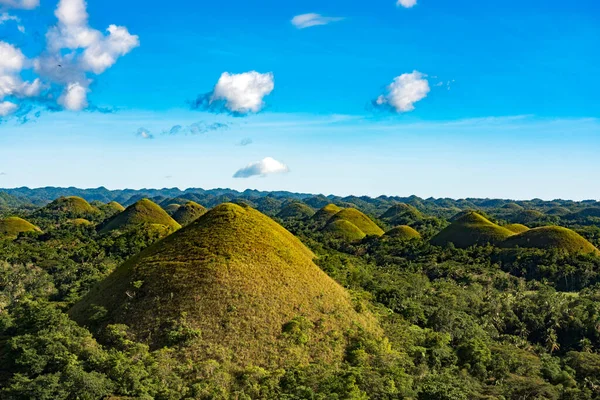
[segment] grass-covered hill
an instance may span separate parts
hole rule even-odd
[[[280,212],[277,215],[278,218],[283,219],[302,219],[302,220],[310,218],[316,213],[311,207],[304,203],[297,201],[292,201],[282,207]]]
[[[342,208],[334,204],[327,204],[327,205],[318,210],[311,218],[313,224],[320,227],[324,227],[333,216],[342,210]]]
[[[376,223],[363,213],[357,209],[351,208],[347,208],[340,211],[333,216],[331,218],[328,222],[329,224],[338,220],[345,220],[350,222],[360,229],[363,232],[367,235],[373,235],[380,236],[384,234],[384,231]]]
[[[31,232],[41,232],[40,228],[21,218],[17,217],[9,217],[4,219],[0,219],[0,239],[13,239],[17,237],[20,233]]]
[[[422,238],[421,237],[420,233],[411,227],[406,225],[402,225],[394,228],[388,231],[384,235],[384,237],[390,237],[395,238],[401,240],[409,240]]]
[[[81,218],[77,218],[68,221],[68,224],[76,226],[90,226],[94,225],[92,222],[86,219]]]
[[[567,228],[556,226],[547,226],[532,229],[511,237],[504,241],[501,245],[504,247],[515,248],[513,247],[527,248],[550,249],[559,249],[564,250],[569,253],[592,253],[600,255],[600,251],[592,244],[573,230]]]
[[[413,206],[403,203],[399,203],[389,208],[385,213],[380,216],[380,219],[385,222],[391,226],[406,225],[423,219],[423,215],[418,209]]]
[[[476,245],[499,244],[509,237],[515,234],[515,233],[492,222],[478,213],[472,211],[461,216],[431,239],[431,243],[438,246],[445,246],[452,243],[458,248],[465,248]]]
[[[188,225],[203,215],[207,212],[206,208],[199,204],[193,201],[189,201],[181,206],[172,214],[172,218],[182,226],[186,226]]]
[[[71,309],[70,315],[81,324],[96,327],[114,323],[127,324],[137,339],[148,343],[154,348],[175,342],[183,345],[186,356],[195,361],[217,359],[233,368],[246,365],[275,366],[306,361],[336,363],[342,359],[345,349],[343,336],[348,330],[359,326],[374,332],[377,328],[370,314],[357,312],[347,292],[313,263],[314,254],[289,232],[268,217],[251,208],[228,203],[216,207],[190,225],[169,236],[122,265]],[[96,318],[100,309],[105,315],[100,321]]]
[[[88,218],[88,217],[100,214],[100,210],[89,203],[83,198],[75,196],[71,196],[67,197],[60,197],[44,207],[37,211],[34,215],[40,217],[69,218],[67,219],[80,218]]]
[[[171,203],[165,206],[162,206],[162,207],[171,217],[181,206],[181,204],[173,203]]]
[[[522,233],[528,231],[530,228],[522,224],[507,224],[509,225],[504,225],[504,227],[512,232],[517,233]]]
[[[145,224],[162,225],[170,229],[175,230],[181,228],[181,225],[168,215],[160,206],[148,199],[142,199],[130,206],[122,212],[116,215],[101,225],[99,231],[101,233],[106,233],[117,230],[123,231],[136,226]]]
[[[350,242],[363,239],[366,235],[364,232],[351,222],[347,220],[343,219],[338,219],[340,220],[335,220],[327,224],[322,230],[326,235],[330,237],[348,242]]]

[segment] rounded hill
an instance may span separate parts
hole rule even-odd
[[[394,205],[388,209],[385,213],[380,216],[380,219],[393,226],[398,225],[405,225],[409,223],[423,219],[423,215],[418,209],[413,206],[404,203],[400,203]]]
[[[251,208],[227,203],[215,207],[193,223],[155,244],[121,266],[70,310],[71,316],[80,323],[99,329],[108,324],[127,324],[136,339],[147,343],[153,348],[159,348],[174,340],[172,332],[180,332],[183,325],[197,334],[181,344],[183,351],[195,361],[221,359],[233,367],[283,365],[289,362],[321,361],[329,363],[341,360],[344,352],[343,336],[346,331],[358,326],[373,332],[380,332],[370,313],[357,313],[347,292],[313,263],[314,254],[294,236],[267,216]],[[106,316],[101,322],[93,322],[98,309],[106,310]]]
[[[517,234],[528,231],[530,228],[522,224],[508,224],[503,227]]]
[[[142,199],[130,206],[124,211],[116,215],[110,219],[100,227],[100,233],[106,233],[117,230],[122,231],[138,225],[151,224],[163,225],[173,230],[181,229],[181,225],[168,215],[160,206],[148,199]]]
[[[324,227],[322,226],[326,225],[330,218],[342,210],[342,208],[334,204],[328,204],[322,208],[317,211],[311,218],[312,222],[319,226]]]
[[[385,233],[384,237],[388,237],[395,238],[401,240],[409,240],[422,238],[421,237],[420,233],[411,227],[406,225],[402,225],[394,228]]]
[[[307,219],[312,217],[316,213],[312,208],[305,204],[300,202],[291,202],[282,207],[281,211],[277,215],[277,217],[283,219]]]
[[[352,208],[347,208],[340,211],[333,216],[331,218],[328,222],[328,224],[334,222],[338,220],[345,220],[350,222],[367,235],[373,235],[380,236],[384,234],[384,231],[374,222],[367,216],[360,211],[356,209]]]
[[[352,222],[342,219],[336,220],[329,223],[324,227],[322,231],[328,235],[328,236],[350,242],[360,240],[364,238],[367,235],[355,225]]]
[[[206,208],[199,204],[192,201],[190,201],[185,204],[181,206],[172,214],[172,218],[182,226],[186,226],[188,225],[203,215],[207,212]]]
[[[84,198],[73,196],[68,197],[61,197],[55,200],[41,209],[36,213],[42,215],[49,215],[47,214],[62,216],[69,218],[82,218],[99,213],[99,210],[91,205]]]
[[[475,245],[498,244],[514,234],[512,231],[493,223],[478,213],[471,211],[461,216],[453,222],[447,227],[431,239],[431,244],[439,246],[445,246],[452,243],[459,248],[467,248]]]
[[[31,232],[41,232],[40,228],[21,218],[17,217],[9,217],[4,219],[0,219],[0,239],[12,239],[17,238],[20,233]]]
[[[550,249],[561,249],[571,253],[594,253],[600,255],[600,251],[592,244],[576,232],[567,228],[556,226],[547,226],[532,229],[509,238],[502,243],[502,247],[512,248],[516,247],[527,248]]]

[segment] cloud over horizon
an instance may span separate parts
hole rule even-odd
[[[233,74],[228,72],[224,72],[211,92],[201,95],[191,104],[191,108],[194,109],[218,113],[223,112],[228,112],[234,115],[240,116],[261,111],[264,106],[264,98],[274,90],[274,78],[273,73],[260,73],[256,71],[251,71],[238,74]]]
[[[233,176],[233,178],[248,178],[254,176],[266,176],[270,174],[283,173],[289,172],[288,166],[276,160],[271,157],[267,157],[263,159],[263,160],[249,164],[245,167],[238,170]]]
[[[406,73],[396,77],[392,83],[386,87],[387,92],[381,95],[373,102],[376,107],[394,110],[399,113],[409,112],[415,109],[415,103],[427,97],[430,90],[429,84],[425,74],[415,70],[411,73]]]
[[[405,8],[411,8],[417,4],[417,0],[397,0],[397,6],[401,6]]]
[[[296,28],[301,29],[309,28],[310,27],[326,25],[330,23],[335,22],[341,21],[345,18],[341,17],[328,17],[315,13],[308,13],[295,16],[292,18],[291,22]]]
[[[141,127],[137,130],[137,131],[136,135],[141,138],[144,139],[154,139],[154,135],[152,135],[148,129]]]

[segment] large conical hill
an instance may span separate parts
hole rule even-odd
[[[600,251],[590,242],[573,230],[567,228],[556,226],[546,226],[532,229],[511,237],[502,243],[502,247],[512,248],[516,247],[527,248],[552,249],[562,249],[569,253],[592,253],[600,255]]]
[[[301,202],[294,201],[284,205],[281,210],[277,215],[278,218],[285,219],[299,219],[304,220],[312,217],[316,213],[313,209],[307,205]]]
[[[471,211],[462,215],[439,233],[431,239],[431,243],[438,246],[445,246],[452,242],[457,248],[465,248],[476,245],[497,244],[503,241],[507,238],[515,234],[515,233],[490,221],[478,213]]]
[[[330,218],[342,210],[342,208],[334,204],[328,204],[320,209],[311,217],[311,221],[318,226],[322,227],[327,224]]]
[[[331,222],[326,225],[322,231],[327,235],[336,239],[339,239],[350,242],[363,239],[367,235],[355,225],[353,223],[343,219],[339,219]]]
[[[100,228],[100,233],[106,233],[117,230],[123,231],[136,226],[147,224],[163,225],[173,230],[181,229],[181,225],[168,215],[160,206],[148,199],[142,199],[130,206],[122,212],[116,215],[104,223]]]
[[[363,213],[357,209],[351,208],[347,208],[340,211],[333,216],[328,222],[328,224],[338,220],[345,220],[350,222],[360,229],[363,232],[367,235],[373,235],[380,236],[384,234],[384,232],[376,223]]]
[[[385,213],[380,216],[380,219],[385,222],[392,226],[405,225],[423,219],[423,215],[418,209],[413,206],[404,203],[400,203],[394,205],[388,209]]]
[[[421,237],[420,233],[413,228],[405,225],[401,225],[394,228],[390,230],[385,233],[384,237],[388,237],[393,238],[400,240],[405,240],[420,239]]]
[[[97,214],[101,211],[90,204],[83,198],[75,196],[69,196],[67,197],[60,197],[36,212],[36,216],[40,216],[42,217],[47,216],[64,217],[72,219],[75,218],[86,218]]]
[[[357,313],[347,292],[313,263],[314,254],[294,236],[267,216],[251,208],[228,203],[219,205],[188,226],[158,242],[121,266],[71,309],[70,313],[76,321],[100,330],[108,324],[127,324],[135,338],[158,348],[170,343],[183,326],[197,334],[182,345],[184,353],[194,361],[216,359],[233,367],[282,365],[291,362],[317,361],[330,363],[342,360],[344,349],[344,333],[359,326],[371,332],[380,332],[373,318],[368,312]],[[107,316],[99,322],[92,317],[103,308]]]

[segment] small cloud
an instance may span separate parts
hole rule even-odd
[[[168,175],[163,178],[167,179],[171,179],[174,177],[172,175]]]
[[[136,135],[143,139],[154,139],[154,137],[150,132],[150,131],[142,127],[138,129]]]
[[[226,72],[222,74],[212,92],[206,93],[198,96],[196,100],[192,101],[190,105],[192,109],[219,113],[226,112],[236,116],[242,116],[251,113],[257,113],[264,107],[264,103],[263,99],[274,90],[274,77],[272,73],[261,73],[253,71],[237,74],[233,74]]]
[[[13,114],[14,113],[18,110],[18,106],[14,103],[7,101],[3,101],[5,102],[0,102],[0,117],[6,117]]]
[[[197,122],[188,126],[176,125],[169,129],[162,132],[163,134],[168,135],[175,135],[182,134],[189,135],[203,134],[220,130],[224,130],[229,129],[229,125],[225,123],[215,122],[216,123]]]
[[[7,173],[3,172],[0,172],[0,176],[7,176]]]
[[[397,0],[397,6],[400,6],[406,8],[411,8],[417,4],[417,0]]]
[[[39,0],[0,0],[0,5],[4,6],[8,8],[25,9],[29,10],[38,7],[40,3]]]
[[[239,146],[247,146],[253,143],[253,140],[250,138],[244,138],[239,142]]]
[[[270,174],[281,173],[285,173],[289,172],[289,168],[284,164],[270,157],[263,158],[263,160],[249,164],[245,167],[237,171],[233,176],[235,178],[248,178],[254,176],[265,176]]]
[[[308,13],[295,16],[291,21],[294,26],[299,29],[303,29],[316,26],[326,25],[333,22],[337,22],[343,20],[343,17],[326,17],[319,14],[313,13]]]
[[[435,84],[436,87],[440,87],[445,85],[445,83],[443,82],[437,82],[439,83]]]
[[[415,109],[413,104],[425,98],[430,91],[430,87],[425,75],[417,71],[410,73],[406,73],[396,77],[392,83],[387,86],[387,93],[379,96],[373,103],[374,107],[391,109],[397,112],[409,112]]]

